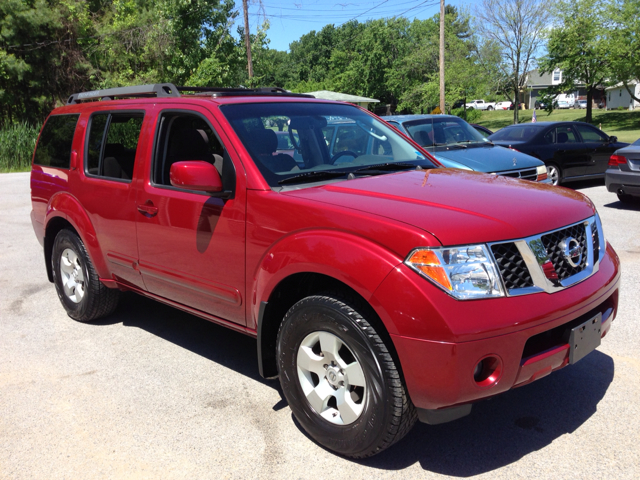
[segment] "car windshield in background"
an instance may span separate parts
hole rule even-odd
[[[282,102],[274,103],[224,105],[221,109],[245,146],[268,183],[273,187],[349,178],[361,175],[374,175],[418,167],[431,168],[435,165],[391,128],[354,106],[338,104]]]
[[[420,145],[426,147],[474,143],[485,143],[486,139],[470,125],[464,121],[455,117],[446,117],[444,118],[430,118],[407,122],[403,123],[410,136]]]
[[[506,127],[496,132],[490,136],[490,140],[503,141],[528,141],[531,139],[540,131],[541,127],[529,125],[519,125]]]

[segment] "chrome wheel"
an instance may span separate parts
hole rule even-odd
[[[547,167],[548,175],[553,185],[558,185],[560,180],[560,173],[557,167],[553,165],[548,165]]]
[[[333,424],[346,425],[353,423],[359,418],[363,411],[366,388],[365,376],[362,367],[349,347],[337,336],[328,332],[313,332],[305,337],[298,350],[297,357],[297,363],[298,381],[311,407],[322,417]]]
[[[68,299],[77,304],[81,302],[85,294],[85,280],[82,265],[78,256],[72,249],[66,248],[60,257],[60,268],[62,284],[64,292]]]

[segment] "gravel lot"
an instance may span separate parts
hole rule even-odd
[[[472,477],[483,478],[640,478],[640,300],[640,206],[625,207],[599,183],[573,185],[592,199],[600,211],[606,235],[622,259],[623,275],[619,315],[600,348],[581,361],[537,382],[476,405],[469,417],[441,426],[417,425],[403,441],[375,458],[356,462],[339,457],[314,444],[298,427],[275,381],[265,381],[258,377],[255,340],[133,294],[127,296],[115,315],[97,324],[80,324],[67,317],[46,274],[41,249],[30,225],[29,173],[0,174],[0,479],[187,478],[259,478],[347,479]]]

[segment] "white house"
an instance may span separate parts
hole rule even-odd
[[[615,109],[621,107],[631,110],[636,108],[640,108],[640,103],[632,98],[624,85],[622,83],[606,88],[606,106],[607,110]],[[640,98],[640,82],[636,80],[629,83],[629,87],[636,98]]]

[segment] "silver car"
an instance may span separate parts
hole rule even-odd
[[[624,203],[631,203],[640,199],[640,138],[637,141],[626,147],[616,150],[610,158],[607,169],[605,173],[605,183],[608,191],[616,193],[620,201]]]

